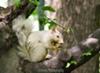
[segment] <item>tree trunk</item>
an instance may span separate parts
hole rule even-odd
[[[99,28],[98,24],[96,24],[96,17],[95,15],[96,7],[99,3],[100,5],[100,1],[98,0],[62,0],[61,4],[61,8],[57,11],[57,19],[60,24],[67,29],[67,32],[65,32],[63,31],[65,43],[64,48],[68,47],[66,48],[68,48],[76,44],[84,39],[91,33],[98,28]],[[97,73],[98,69],[98,56],[96,56],[93,58],[88,62],[82,66],[73,71],[72,73]]]

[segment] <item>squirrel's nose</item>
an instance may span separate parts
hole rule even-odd
[[[59,43],[62,44],[65,42],[62,40],[61,39]]]

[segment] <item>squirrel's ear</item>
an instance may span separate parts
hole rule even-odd
[[[56,32],[57,30],[57,28],[56,27],[52,27],[50,30],[53,32]]]

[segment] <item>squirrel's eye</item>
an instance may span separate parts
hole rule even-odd
[[[59,35],[57,35],[57,38],[59,38]]]

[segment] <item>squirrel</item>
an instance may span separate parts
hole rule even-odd
[[[50,52],[54,52],[55,50],[56,54],[60,49],[59,47],[60,47],[63,42],[64,44],[63,39],[63,37],[61,33],[55,28],[50,29],[50,30],[34,31],[32,33],[32,23],[28,21],[30,20],[26,19],[24,19],[26,18],[22,15],[18,16],[14,21],[13,19],[13,30],[15,31],[16,35],[18,38],[19,45],[18,48],[19,52],[18,50],[18,55],[24,59],[29,61],[32,62],[39,62],[46,59],[46,57],[47,59]]]

